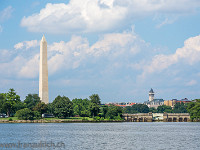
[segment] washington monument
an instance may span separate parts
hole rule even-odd
[[[39,96],[42,102],[46,103],[45,104],[49,103],[48,86],[48,72],[47,55],[47,43],[45,38],[44,36],[44,34],[40,43],[40,64],[39,81]]]

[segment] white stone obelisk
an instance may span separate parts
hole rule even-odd
[[[44,34],[40,43],[40,64],[39,81],[39,96],[42,102],[46,103],[45,104],[49,103],[48,86],[48,72],[47,55],[47,42],[44,36]]]

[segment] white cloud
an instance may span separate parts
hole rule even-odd
[[[3,75],[7,77],[10,77],[14,75],[14,77],[17,77],[17,73],[18,73],[21,67],[22,66],[24,65],[26,61],[25,60],[22,56],[18,56],[16,57],[12,60],[10,62],[2,63],[0,65],[0,70],[3,70],[3,73],[0,75]]]
[[[127,51],[127,46],[129,46],[132,53],[137,53],[138,49],[133,47],[132,46],[135,41],[138,40],[136,36],[137,35],[129,34],[131,33],[127,33],[123,32],[125,33],[117,33],[107,34],[102,37],[104,38],[98,41],[93,45],[91,46],[90,51],[94,55],[96,56],[105,55],[105,53],[109,54],[109,53],[113,55],[114,56],[121,55],[119,54],[124,53],[124,51]],[[121,50],[118,49],[120,48]]]
[[[36,54],[32,59],[28,60],[27,59],[25,65],[23,65],[19,71],[18,75],[21,77],[30,78],[34,78],[38,76],[39,72],[39,54]]]
[[[21,43],[17,43],[14,47],[16,49],[22,49],[24,45],[23,42],[19,42]]]
[[[45,32],[56,33],[77,32],[82,31],[84,32],[103,31],[114,26],[119,20],[123,19],[125,13],[125,9],[120,7],[116,7],[110,8],[110,6],[106,7],[101,7],[98,2],[98,0],[84,0],[86,1],[78,0],[73,0],[68,4],[61,3],[59,4],[54,4],[48,3],[45,8],[44,8],[37,14],[32,14],[34,15],[28,17],[24,17],[21,22],[21,26],[28,27],[28,30],[34,32]]]
[[[0,50],[1,51],[0,54],[0,63],[2,63],[5,62],[3,63],[10,61],[11,57],[12,59],[13,53],[10,51],[5,49],[1,49],[3,50]]]
[[[48,3],[45,8],[41,9],[40,12],[27,17],[24,17],[21,22],[21,26],[26,27],[29,31],[34,32],[64,33],[70,33],[89,32],[97,32],[106,31],[112,29],[119,26],[123,26],[123,22],[130,23],[135,19],[148,16],[156,17],[154,16],[159,16],[159,20],[165,20],[158,24],[158,27],[161,27],[162,25],[171,23],[177,19],[180,16],[188,14],[195,13],[198,8],[200,8],[200,1],[196,0],[173,0],[175,1],[167,0],[156,0],[158,1],[150,0],[112,0],[108,1],[104,0],[72,0],[67,4],[62,3],[54,4]]]
[[[40,43],[36,40],[33,40],[29,41],[25,41],[18,43],[15,45],[14,44],[14,48],[17,50],[18,49],[24,49],[25,48],[27,50],[31,48],[37,47],[39,44]]]
[[[1,11],[0,12],[0,22],[3,22],[11,17],[13,10],[14,9],[10,6],[8,6],[8,7],[4,9]]]
[[[131,32],[127,32],[106,34],[102,35],[94,44],[90,45],[87,39],[80,36],[74,36],[67,42],[63,41],[51,43],[53,44],[48,43],[48,57],[49,75],[51,76],[60,73],[64,76],[66,73],[66,71],[73,71],[78,69],[79,74],[82,70],[83,72],[96,73],[100,76],[110,76],[119,74],[121,76],[128,76],[133,70],[136,77],[143,71],[141,77],[146,77],[151,74],[158,73],[162,73],[162,71],[167,69],[176,64],[187,65],[193,65],[199,62],[200,52],[200,36],[192,37],[186,40],[183,47],[176,50],[174,54],[167,55],[163,54],[155,55],[150,45],[141,39],[132,31]],[[33,47],[32,51],[15,51],[18,52],[16,57],[9,62],[7,60],[0,62],[0,69],[5,70],[1,75],[9,76],[14,75],[21,78],[33,78],[38,77],[39,66],[39,48],[37,40],[29,41],[22,42],[21,46],[19,43],[15,45],[15,49],[27,49]],[[6,50],[5,55],[10,52]],[[28,43],[37,43],[35,44],[26,44]],[[169,71],[174,72],[172,69]],[[14,72],[12,69],[14,66]],[[36,45],[38,47],[34,47]]]
[[[14,45],[14,49],[22,49],[22,51],[7,50],[1,50],[0,57],[0,69],[4,70],[4,72],[0,75],[3,76],[7,77],[24,78],[34,78],[38,76],[39,54],[38,55],[39,49],[39,42],[36,40],[32,40],[30,41],[24,41]],[[29,48],[34,48],[30,51],[23,51],[24,50],[31,49]]]
[[[186,83],[187,86],[192,86],[197,84],[197,81],[196,80],[192,80]]]
[[[107,64],[110,68],[109,64],[110,65],[115,68],[116,68],[116,63],[118,67],[119,66],[127,65],[126,62],[127,61],[132,57],[133,57],[141,51],[141,47],[145,47],[146,43],[138,37],[137,36],[134,32],[125,32],[121,33],[118,33],[106,34],[101,37],[100,38],[97,42],[90,46],[88,40],[79,36],[73,36],[71,40],[67,42],[62,41],[58,43],[54,43],[48,46],[50,53],[49,66],[51,66],[49,70],[51,75],[52,74],[60,70],[69,69],[73,69],[77,68],[81,65],[83,65],[89,63],[89,64],[93,63],[93,64],[107,61]],[[128,60],[123,60],[123,59],[127,59]]]
[[[167,24],[171,24],[177,20],[177,17],[172,17],[170,18],[165,18],[165,20],[159,24],[155,26],[158,28],[162,28],[161,27]]]
[[[180,48],[178,48],[174,54],[168,55],[160,54],[162,55],[157,55],[153,57],[151,62],[141,68],[143,68],[143,73],[141,77],[145,77],[147,75],[151,73],[158,72],[162,71],[173,65],[182,62],[183,63],[192,65],[198,62],[200,62],[199,58],[200,56],[200,34],[199,36],[188,38],[184,43],[184,47]]]

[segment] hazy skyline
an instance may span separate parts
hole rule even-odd
[[[23,101],[27,94],[32,93],[39,93],[39,43],[44,33],[48,44],[49,89],[49,101],[52,102],[57,95],[65,95],[71,99],[76,98],[87,98],[91,95],[96,93],[100,96],[102,103],[109,102],[118,102],[125,101],[142,102],[148,100],[148,93],[151,87],[155,93],[155,98],[162,98],[166,100],[174,98],[181,99],[186,97],[189,99],[200,98],[200,28],[200,0],[156,0],[74,0],[66,1],[62,0],[58,1],[20,0],[16,1],[6,0],[1,0],[0,5],[0,68],[1,72],[0,77],[0,93],[7,92],[9,88],[14,88]]]

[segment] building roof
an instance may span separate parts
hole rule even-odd
[[[153,89],[151,88],[152,89],[148,92],[150,93],[154,93]]]

